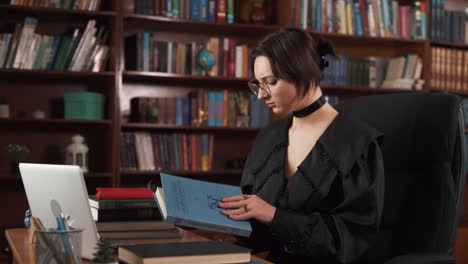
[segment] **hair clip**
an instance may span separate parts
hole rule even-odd
[[[321,56],[320,63],[320,69],[323,70],[327,67],[329,66],[329,61],[324,57],[326,56]]]

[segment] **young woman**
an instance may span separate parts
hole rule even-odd
[[[252,62],[255,79],[249,82],[250,89],[277,114],[292,114],[260,131],[247,159],[241,182],[244,195],[224,198],[218,206],[224,209],[222,213],[235,220],[250,220],[253,225],[253,232],[245,245],[251,247],[254,251],[269,250],[268,260],[278,263],[347,263],[354,262],[365,253],[378,230],[383,207],[384,187],[383,161],[380,146],[383,137],[381,133],[366,124],[350,119],[338,112],[324,100],[320,86],[324,68],[329,65],[324,55],[334,54],[332,46],[326,41],[312,38],[308,33],[298,29],[283,29],[271,34],[258,43],[253,51]]]

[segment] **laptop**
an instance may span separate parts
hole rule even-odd
[[[88,259],[92,259],[98,239],[98,235],[95,223],[92,217],[88,199],[88,195],[83,175],[80,167],[72,165],[59,165],[20,163],[19,168],[30,208],[33,216],[39,217],[46,228],[57,228],[57,223],[51,208],[51,200],[56,200],[60,206],[64,215],[69,215],[73,221],[71,226],[83,229],[82,240],[82,258]]]

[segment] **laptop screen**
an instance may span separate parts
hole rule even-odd
[[[55,216],[51,208],[51,200],[57,201],[61,208],[64,215],[69,215],[73,227],[83,229],[82,244],[82,257],[88,259],[92,259],[98,239],[95,223],[92,217],[88,199],[88,195],[83,175],[79,167],[70,165],[59,165],[20,163],[19,167],[28,202],[33,216],[40,218],[46,228],[57,228],[57,224]]]

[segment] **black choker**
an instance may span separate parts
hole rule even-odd
[[[323,106],[326,102],[326,101],[325,97],[321,96],[317,99],[317,100],[308,106],[302,109],[297,111],[293,111],[292,113],[294,117],[298,117],[299,118],[307,116],[311,114]]]

